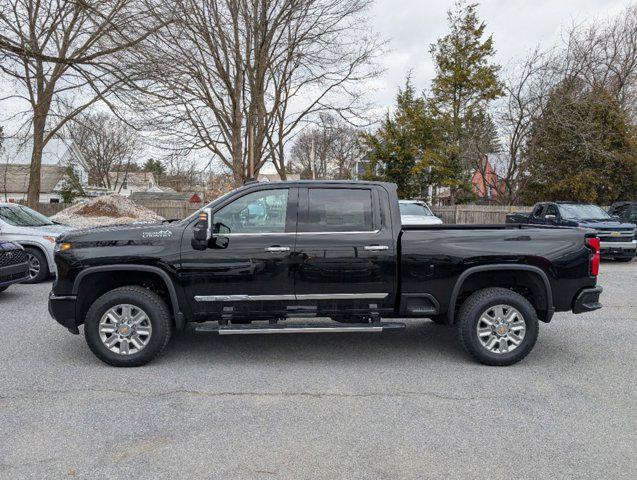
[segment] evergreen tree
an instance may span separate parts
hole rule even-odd
[[[461,190],[470,190],[470,176],[471,166],[466,146],[474,143],[467,138],[476,130],[475,122],[481,119],[489,120],[484,114],[490,101],[503,95],[503,86],[498,78],[500,66],[488,63],[495,53],[492,36],[484,39],[486,24],[478,19],[476,9],[478,4],[467,4],[463,1],[457,1],[454,8],[448,12],[450,32],[432,45],[430,50],[436,65],[436,75],[432,83],[430,103],[444,135],[445,150],[440,152],[440,162],[444,163],[449,174],[447,184],[451,189],[452,201],[456,200]]]
[[[408,77],[404,88],[399,90],[396,99],[396,111],[392,114],[388,114],[375,135],[363,135],[363,145],[367,149],[369,162],[366,174],[366,179],[378,179],[393,182],[398,185],[398,193],[401,198],[420,197],[426,195],[427,185],[431,180],[427,173],[427,166],[430,166],[431,155],[427,155],[436,145],[435,126],[424,99],[417,95]]]
[[[629,116],[611,94],[601,87],[586,88],[584,82],[574,79],[567,79],[553,89],[541,114],[533,123],[528,150],[530,176],[524,196],[528,202],[543,200],[566,200],[597,203],[606,206],[619,199],[634,199],[637,194],[637,146],[636,129],[630,122]]]
[[[165,174],[165,166],[159,161],[151,158],[145,162],[142,168],[142,172],[150,172],[154,174],[158,178],[164,174]]]

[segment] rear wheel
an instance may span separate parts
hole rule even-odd
[[[25,250],[28,259],[29,275],[29,279],[21,283],[30,284],[43,282],[47,278],[49,273],[47,260],[44,254],[39,249],[35,248],[26,247]]]
[[[504,366],[516,363],[524,358],[533,348],[537,339],[539,327],[536,311],[526,298],[515,292],[502,288],[487,288],[474,293],[462,304],[459,314],[459,331],[461,343],[467,352],[477,360],[485,365]]]
[[[128,286],[115,289],[101,296],[92,304],[86,316],[84,329],[86,341],[95,355],[107,364],[120,367],[132,367],[144,365],[152,360],[161,353],[167,344],[172,334],[172,323],[168,309],[164,301],[154,292],[139,286]]]

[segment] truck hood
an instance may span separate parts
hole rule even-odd
[[[19,236],[38,236],[36,237],[49,236],[56,237],[62,234],[72,231],[73,227],[62,225],[55,224],[51,225],[37,226],[32,227],[20,226],[11,226],[6,229],[6,233]]]
[[[97,242],[120,241],[125,240],[133,242],[141,241],[166,239],[176,237],[177,231],[181,231],[184,228],[178,222],[170,223],[138,223],[89,228],[73,230],[61,236],[58,240],[61,242]]]
[[[635,225],[631,223],[626,223],[619,221],[603,219],[597,220],[594,219],[590,220],[580,220],[576,221],[579,226],[584,228],[609,230],[635,230]]]
[[[441,224],[443,223],[441,219],[437,217],[433,216],[417,215],[401,215],[401,223],[404,225],[430,225]]]

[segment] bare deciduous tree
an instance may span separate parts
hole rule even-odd
[[[501,147],[496,126],[490,114],[484,110],[477,110],[468,118],[460,142],[460,158],[467,167],[467,174],[473,176],[476,172],[481,184],[475,186],[479,188],[483,194],[483,199],[490,200],[492,197],[491,192],[499,192],[499,180],[492,170],[493,165],[489,161],[490,155],[499,153]],[[474,181],[472,177],[469,181]]]
[[[359,139],[360,131],[342,121],[338,121],[334,116],[322,114],[319,123],[316,127],[307,128],[297,136],[291,149],[291,161],[289,167],[292,172],[300,173],[303,178],[322,179],[350,179],[356,161],[361,159],[363,153]]]
[[[89,184],[115,190],[119,192],[126,182],[131,167],[135,162],[142,145],[137,132],[112,115],[105,113],[90,113],[77,116],[73,122],[68,124],[66,131],[67,136],[73,143],[73,148],[80,154],[72,159],[78,165],[87,173]]]
[[[178,192],[191,191],[200,183],[201,178],[201,173],[197,167],[197,163],[194,158],[190,157],[182,152],[174,152],[161,160],[165,168],[165,172],[160,179],[163,185],[172,188]]]
[[[181,19],[158,36],[149,50],[155,53],[142,68],[157,74],[146,90],[153,93],[151,108],[159,108],[163,127],[184,145],[208,149],[233,172],[236,185],[256,175],[267,161],[272,161],[285,179],[285,145],[301,123],[323,111],[337,111],[345,117],[359,113],[364,82],[378,73],[371,63],[381,44],[368,31],[365,13],[370,0],[176,0]]]
[[[517,204],[521,193],[527,182],[528,158],[526,150],[531,132],[533,122],[541,113],[546,102],[546,98],[556,81],[556,72],[549,67],[548,54],[542,53],[539,49],[535,49],[519,64],[514,66],[508,74],[504,82],[504,87],[506,98],[496,113],[504,151],[498,157],[499,164],[496,169],[500,181],[497,202],[510,205]]]
[[[574,77],[585,81],[589,88],[602,87],[613,95],[622,107],[637,120],[637,4],[634,4],[618,15],[605,21],[598,21],[586,26],[576,26],[566,34],[564,51],[554,60],[553,68],[562,73],[562,77]]]
[[[80,0],[4,0],[0,6],[0,72],[17,86],[16,94],[8,96],[27,102],[29,114],[26,127],[33,138],[28,196],[28,205],[35,206],[39,198],[42,151],[47,142],[60,132],[66,123],[90,106],[100,101],[108,103],[108,99],[118,86],[128,84],[135,80],[125,75],[118,65],[116,56],[137,45],[166,24],[170,17],[159,20],[153,16],[144,0],[118,0],[95,2]]]

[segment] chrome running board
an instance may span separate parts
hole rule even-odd
[[[337,333],[360,332],[371,332],[378,333],[386,331],[394,331],[404,329],[405,323],[389,322],[376,322],[374,323],[343,323],[321,324],[312,323],[302,324],[274,324],[254,325],[250,324],[226,325],[202,325],[195,328],[196,332],[215,332],[221,335],[264,334],[295,333]]]

